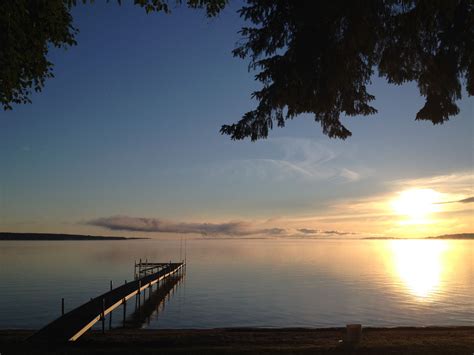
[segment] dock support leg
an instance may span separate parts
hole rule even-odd
[[[141,290],[140,292],[141,286],[141,281],[139,281],[139,285],[137,297],[138,299],[138,309],[140,309],[141,303]]]
[[[105,300],[103,297],[102,302],[102,312],[101,316],[102,320],[102,333],[105,333]]]
[[[126,315],[126,306],[127,304],[125,298],[123,301],[123,325],[125,325]]]
[[[62,298],[61,305],[61,315],[63,316],[65,312],[65,307],[64,298]]]

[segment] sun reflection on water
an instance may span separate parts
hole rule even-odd
[[[441,281],[444,270],[446,261],[444,257],[448,245],[446,241],[436,240],[394,240],[390,242],[390,249],[393,259],[393,268],[396,274],[400,279],[410,294],[421,300],[430,300],[441,289]]]

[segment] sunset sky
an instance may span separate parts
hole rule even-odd
[[[13,111],[0,112],[0,231],[23,232],[53,232],[103,235],[156,236],[174,236],[181,233],[214,237],[326,237],[330,238],[376,236],[418,237],[451,233],[474,232],[474,99],[466,94],[459,104],[461,113],[446,124],[435,126],[427,122],[415,122],[414,117],[424,103],[415,85],[391,86],[375,76],[370,90],[376,97],[377,115],[343,119],[354,135],[345,141],[328,139],[310,116],[301,116],[282,128],[273,129],[268,140],[234,142],[218,133],[222,124],[235,122],[256,104],[250,98],[251,92],[259,87],[247,69],[248,62],[231,56],[231,52],[239,38],[242,21],[235,12],[239,4],[230,5],[217,19],[207,19],[202,11],[175,9],[171,15],[148,14],[138,7],[96,4],[76,7],[73,12],[76,26],[80,29],[77,46],[66,50],[51,50],[50,60],[55,64],[55,78],[49,80],[43,93],[33,95],[33,104],[14,107]]]

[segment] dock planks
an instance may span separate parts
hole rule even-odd
[[[124,303],[129,299],[156,283],[179,271],[184,267],[185,263],[170,263],[163,265],[162,269],[157,272],[148,275],[134,281],[129,282],[97,297],[65,314],[38,331],[29,338],[30,341],[47,342],[58,342],[75,341],[103,317]]]

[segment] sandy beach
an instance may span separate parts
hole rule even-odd
[[[1,355],[16,354],[150,354],[156,353],[165,354],[336,354],[344,353],[355,354],[461,354],[472,355],[474,351],[474,327],[430,327],[422,328],[401,327],[397,328],[364,328],[361,342],[356,347],[347,347],[340,340],[344,339],[345,328],[306,329],[308,328],[270,329],[237,328],[200,330],[136,330],[116,329],[102,334],[96,331],[90,332],[77,342],[70,344],[30,344],[25,341],[35,331],[27,330],[0,330],[0,351]]]

